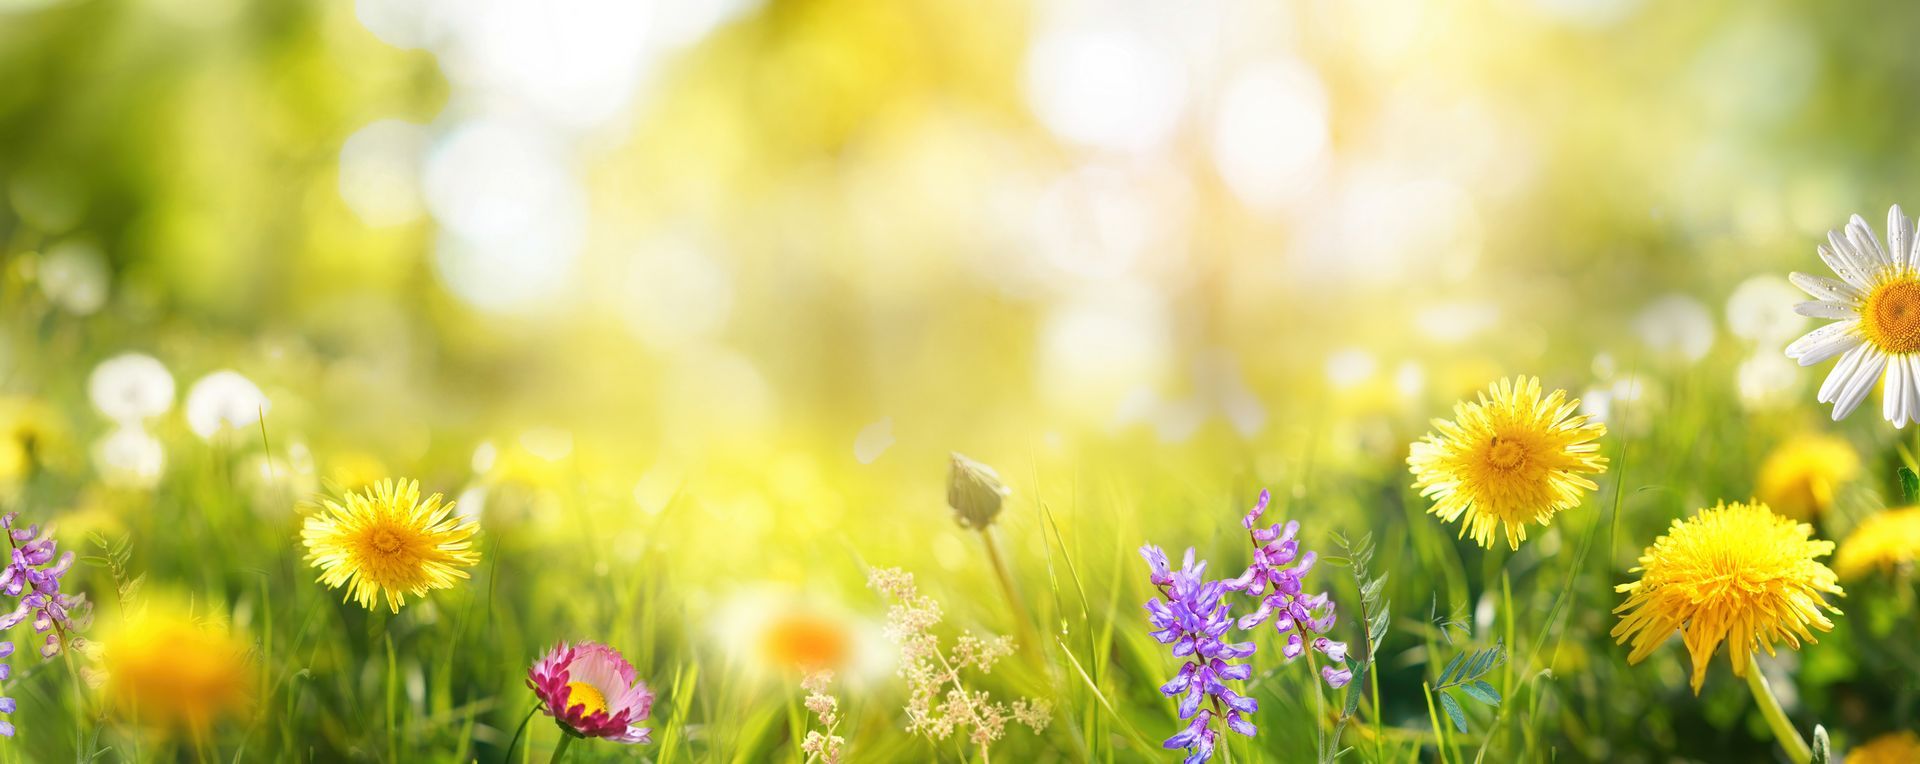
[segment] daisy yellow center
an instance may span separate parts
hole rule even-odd
[[[606,698],[600,690],[592,685],[584,682],[574,681],[567,685],[569,692],[567,703],[569,708],[577,706],[584,706],[583,715],[591,715],[597,712],[602,712],[608,709]]]
[[[1920,352],[1920,278],[1904,277],[1890,280],[1877,286],[1868,294],[1861,312],[1861,327],[1876,347],[1889,353],[1904,354]]]

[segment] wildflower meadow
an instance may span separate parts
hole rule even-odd
[[[1920,256],[1916,4],[1614,0],[0,0],[0,535],[0,762],[1315,763],[1663,762],[1920,763]]]

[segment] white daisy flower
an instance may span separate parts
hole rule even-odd
[[[1839,356],[1839,361],[1818,391],[1817,401],[1834,404],[1833,417],[1836,421],[1850,414],[1884,376],[1883,416],[1897,427],[1920,420],[1920,250],[1912,221],[1896,205],[1888,212],[1888,247],[1883,247],[1872,228],[1856,214],[1843,231],[1829,231],[1827,244],[1817,248],[1819,257],[1839,276],[1840,280],[1794,272],[1789,280],[1816,299],[1798,304],[1794,310],[1804,316],[1835,320],[1816,329],[1787,346],[1786,355],[1805,367]]]

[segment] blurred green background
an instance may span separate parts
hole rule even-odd
[[[1377,538],[1397,616],[1382,659],[1383,717],[1407,759],[1437,755],[1419,685],[1447,615],[1472,623],[1476,645],[1517,631],[1515,683],[1551,668],[1524,708],[1474,719],[1494,760],[1764,760],[1774,748],[1745,691],[1718,664],[1698,700],[1687,691],[1678,646],[1633,669],[1607,640],[1614,585],[1672,517],[1753,494],[1762,458],[1794,434],[1831,430],[1848,439],[1867,467],[1815,526],[1832,540],[1891,500],[1899,434],[1864,413],[1836,426],[1812,400],[1817,377],[1780,353],[1804,329],[1786,272],[1819,269],[1812,247],[1855,211],[1874,221],[1909,185],[1920,59],[1909,54],[1920,5],[1616,0],[1423,0],[1120,2],[961,0],[355,0],[0,0],[0,385],[34,457],[7,477],[6,502],[86,553],[89,535],[129,539],[131,568],[215,611],[255,644],[256,702],[203,741],[120,725],[69,695],[63,666],[21,674],[20,736],[0,748],[12,760],[123,759],[498,760],[531,702],[520,680],[535,652],[561,639],[598,638],[626,651],[663,696],[654,718],[680,737],[641,756],[737,762],[793,758],[795,681],[763,635],[783,618],[820,619],[843,660],[854,761],[962,757],[899,732],[900,698],[864,565],[913,569],[956,628],[1016,632],[978,545],[943,506],[947,451],[994,463],[1016,491],[998,533],[1048,658],[992,675],[1007,692],[1054,698],[1060,717],[1044,736],[1013,731],[998,749],[1008,761],[1142,760],[1176,725],[1156,687],[1176,665],[1144,637],[1142,542],[1198,547],[1226,572],[1245,561],[1235,520],[1265,485],[1324,551],[1333,533]],[[1515,554],[1458,543],[1407,489],[1405,447],[1457,399],[1515,372],[1570,390],[1611,427],[1601,492]],[[296,526],[313,501],[385,476],[416,477],[481,523],[483,560],[472,582],[390,618],[340,604],[300,561]],[[1913,585],[1905,578],[1852,585],[1834,636],[1781,662],[1795,718],[1851,743],[1914,723]],[[161,360],[183,403],[126,431],[89,403],[88,377],[100,361],[131,351]],[[266,417],[199,434],[189,389],[220,368],[258,384]],[[1263,684],[1270,720],[1306,712],[1298,676]],[[1299,761],[1305,732],[1269,734],[1236,755]],[[113,577],[90,564],[75,579],[114,617]],[[558,734],[537,718],[515,753],[543,756]],[[1564,580],[1573,582],[1564,623],[1544,618]],[[1353,583],[1331,566],[1318,575],[1345,603]],[[578,758],[626,756],[608,745],[573,749]],[[1592,559],[1567,553],[1598,532]]]

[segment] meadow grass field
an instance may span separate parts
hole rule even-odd
[[[1061,0],[701,0],[697,2],[0,0],[0,510],[10,550],[0,582],[0,762],[1381,762],[1920,762],[1920,381],[1920,236],[1897,204],[1915,205],[1913,6],[1609,0],[1089,3]]]

